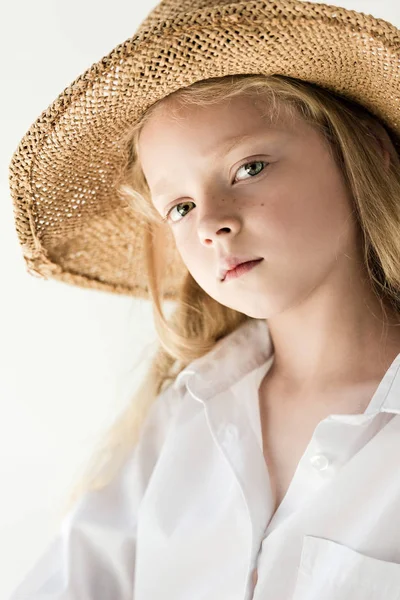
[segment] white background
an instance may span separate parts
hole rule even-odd
[[[80,74],[132,35],[156,2],[148,0],[114,0],[110,3],[102,0],[21,0],[0,4],[0,45],[2,61],[0,163],[0,273],[2,278],[0,288],[0,599],[7,598],[50,541],[58,525],[59,512],[76,471],[88,457],[100,434],[121,410],[137,387],[148,366],[156,341],[149,302],[34,278],[26,272],[14,225],[12,203],[8,186],[8,165],[20,139],[43,110]],[[400,28],[400,7],[398,2],[379,0],[341,0],[330,4],[364,12],[388,20]],[[167,303],[167,315],[173,306]]]

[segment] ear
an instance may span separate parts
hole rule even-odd
[[[385,160],[385,169],[388,170],[390,163],[390,158],[396,156],[396,151],[388,134],[386,130],[382,124],[379,121],[375,120],[368,123],[368,126],[375,138],[378,142]]]

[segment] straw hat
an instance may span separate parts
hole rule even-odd
[[[400,32],[395,26],[381,19],[339,7],[296,0],[244,0],[164,0],[151,11],[133,37],[119,45],[75,80],[40,116],[22,139],[12,158],[10,169],[10,185],[14,206],[15,223],[28,273],[42,277],[59,280],[72,285],[146,298],[148,294],[144,256],[144,224],[118,196],[115,189],[116,175],[126,160],[126,147],[121,141],[127,129],[151,104],[174,91],[202,79],[242,73],[282,74],[317,84],[356,101],[381,120],[391,134],[396,150],[400,153]],[[164,297],[173,300],[187,270],[175,247],[172,233],[161,229],[155,240],[159,244],[168,284]]]

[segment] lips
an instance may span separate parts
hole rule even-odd
[[[241,265],[248,264],[250,262],[252,262],[252,260],[246,260],[248,261],[244,261],[239,263],[232,267],[227,270],[227,272],[229,272],[235,269],[239,266]]]
[[[240,263],[235,267],[231,269],[227,270],[222,280],[223,281],[228,280],[239,277],[250,270],[251,270],[258,264],[263,261],[263,257],[259,259],[256,259]]]
[[[263,260],[259,257],[240,257],[229,255],[224,258],[221,262],[221,265],[219,271],[219,278],[222,282],[224,280],[227,272],[233,270],[239,266],[248,262]]]

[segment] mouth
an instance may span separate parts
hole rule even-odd
[[[235,268],[228,271],[225,276],[222,280],[223,282],[240,277],[254,268],[262,261],[265,259],[261,258],[256,260],[245,262],[238,265]]]

